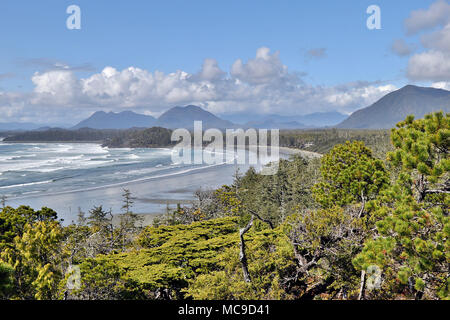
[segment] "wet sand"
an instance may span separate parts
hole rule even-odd
[[[96,206],[102,205],[104,209],[112,211],[115,215],[121,213],[123,188],[127,188],[132,192],[132,196],[136,198],[132,209],[134,213],[145,215],[148,224],[154,216],[165,213],[168,207],[175,208],[178,203],[186,205],[191,204],[194,199],[194,192],[199,189],[214,189],[233,182],[233,177],[238,167],[242,174],[248,169],[249,165],[237,165],[225,164],[200,169],[200,170],[177,174],[172,176],[150,178],[140,182],[135,182],[124,185],[100,188],[83,191],[67,192],[61,194],[32,196],[8,201],[8,205],[15,207],[22,205],[28,205],[36,209],[46,206],[55,210],[60,218],[64,219],[65,224],[76,220],[79,208],[88,215],[89,210]],[[280,157],[287,158],[293,154],[301,154],[306,157],[316,157],[321,155],[303,151],[286,148],[280,148]]]

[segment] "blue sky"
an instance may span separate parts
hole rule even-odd
[[[356,99],[346,106],[344,101],[327,105],[324,101],[317,102],[317,110],[313,98],[309,96],[289,112],[325,111],[336,110],[349,113],[392,89],[411,83],[426,85],[438,83],[445,88],[449,83],[445,75],[421,75],[407,69],[414,55],[437,49],[420,43],[424,32],[437,32],[446,27],[445,17],[425,15],[432,5],[440,2],[445,8],[449,1],[415,0],[370,0],[335,1],[331,0],[301,1],[179,1],[164,1],[42,0],[38,1],[2,0],[0,5],[0,108],[9,120],[25,121],[37,116],[36,109],[45,105],[53,121],[63,121],[67,110],[77,110],[75,117],[82,117],[99,108],[117,110],[129,109],[156,115],[172,104],[197,103],[216,113],[259,112],[258,103],[262,103],[264,112],[277,112],[291,102],[279,100],[281,90],[291,90],[292,85],[312,90],[319,96],[321,89],[328,88],[335,94],[342,94],[352,86],[390,86],[365,99]],[[190,75],[199,73],[206,58],[213,59],[228,78],[240,78],[230,71],[239,58],[244,65],[240,75],[257,94],[263,85],[277,91],[264,101],[248,97],[236,98],[236,88],[226,94],[215,92],[205,97],[205,101],[199,101],[200,96],[169,99],[142,94],[142,99],[132,102],[113,99],[115,93],[103,87],[95,95],[109,95],[107,100],[93,100],[89,97],[80,98],[76,90],[70,97],[62,98],[56,91],[71,85],[65,84],[47,91],[45,84],[71,80],[72,85],[99,73],[106,67],[111,67],[118,72],[131,67],[153,74],[158,70],[165,75],[181,70]],[[281,82],[253,82],[244,76],[242,72],[250,72],[246,63],[256,58],[256,51],[261,48],[270,48],[270,54],[264,54],[274,64],[288,68]],[[424,17],[432,22],[411,36],[407,33],[405,22],[413,11],[424,9]],[[81,8],[82,30],[67,30],[66,25],[66,8],[74,3]],[[377,4],[381,9],[382,30],[370,30],[366,28],[367,6]],[[402,56],[392,51],[392,45],[397,39],[412,51]],[[57,72],[60,64],[66,66],[64,78],[54,73],[52,77],[31,79],[37,72],[40,77],[49,72]],[[52,101],[31,97],[38,92],[58,96]],[[215,79],[206,79],[216,86],[214,90],[231,90],[227,84],[216,85]],[[80,101],[67,103],[69,98]],[[142,90],[154,88],[141,86]],[[136,75],[139,80],[144,76]]]

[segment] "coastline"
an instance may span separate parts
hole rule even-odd
[[[216,189],[223,185],[232,183],[233,175],[238,167],[244,174],[248,169],[249,165],[228,164],[227,163],[198,168],[188,168],[179,172],[146,177],[142,176],[134,180],[107,185],[93,185],[81,189],[52,192],[54,193],[22,195],[8,199],[11,206],[29,205],[36,209],[47,206],[57,211],[59,216],[69,223],[76,219],[77,208],[80,207],[86,213],[95,206],[103,205],[105,209],[113,211],[115,216],[120,215],[121,203],[123,188],[130,189],[136,199],[134,212],[143,217],[147,224],[151,222],[154,217],[165,213],[167,207],[174,209],[177,204],[190,205],[195,201],[194,192],[199,189]],[[292,155],[298,154],[308,158],[316,158],[322,156],[317,153],[285,147],[279,147],[280,159],[287,159]],[[81,144],[90,142],[60,142],[64,144]],[[97,141],[90,144],[101,145]],[[238,149],[248,149],[242,146]],[[162,149],[158,148],[145,148],[147,149]]]
[[[71,144],[97,144],[103,146],[105,142],[101,140],[71,141],[37,141],[30,140],[22,141],[5,141],[0,139],[0,143],[11,144],[21,144],[34,143],[38,144],[40,143],[44,144],[55,143],[64,144],[62,143]],[[322,156],[322,154],[316,152],[293,148],[280,146],[279,149],[280,154],[287,155],[301,155],[308,158],[317,158]],[[150,147],[145,148],[151,149],[155,149],[168,148],[173,146],[171,144],[166,146]],[[243,149],[248,150],[249,146],[235,146],[239,149]],[[125,149],[129,147],[107,147],[113,149]],[[136,147],[131,149],[137,149]]]
[[[36,144],[48,144],[53,143],[64,144],[62,143],[71,144],[96,144],[103,145],[104,141],[99,140],[79,141],[80,140],[74,141],[41,141],[43,140],[37,141],[30,140],[24,141],[8,141],[0,140],[0,142],[7,144],[27,144],[31,143]]]
[[[299,149],[297,149],[286,147],[279,147],[280,151],[280,153],[287,155],[300,155],[306,158],[311,159],[316,158],[320,158],[324,155],[321,154],[316,152]]]

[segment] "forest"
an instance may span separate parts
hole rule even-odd
[[[37,211],[27,206],[12,208],[4,203],[0,213],[0,299],[49,300],[193,299],[322,300],[425,300],[450,299],[450,221],[448,216],[450,185],[449,174],[450,114],[438,112],[419,119],[409,116],[390,131],[365,132],[346,130],[289,131],[280,135],[281,145],[322,152],[321,159],[304,159],[297,155],[288,160],[280,160],[279,171],[273,176],[260,175],[252,168],[246,172],[236,172],[233,183],[214,190],[199,190],[195,191],[196,201],[191,205],[178,207],[155,219],[151,226],[143,226],[139,215],[133,213],[133,196],[127,189],[123,191],[123,212],[118,223],[112,223],[112,213],[99,206],[86,213],[80,210],[77,221],[64,226],[55,211],[45,207]],[[129,135],[127,141],[151,145],[146,137]],[[119,146],[124,141],[114,140]]]
[[[6,142],[100,142],[103,146],[116,148],[125,147],[139,147],[143,148],[154,147],[163,147],[172,145],[171,137],[172,131],[168,129],[158,127],[148,128],[149,129],[135,128],[125,130],[111,129],[100,129],[83,128],[76,130],[71,130],[56,128],[45,130],[39,130],[16,133],[8,133],[3,141]]]
[[[0,132],[0,136],[5,136],[4,142],[100,142],[104,147],[119,148],[140,148],[163,147],[174,146],[177,141],[171,141],[172,130],[159,127],[146,128],[135,128],[123,130],[115,129],[99,129],[83,128],[76,130],[71,130],[55,128],[44,130],[38,130],[22,132]],[[392,148],[390,141],[390,134],[388,130],[338,129],[334,128],[332,129],[314,129],[280,130],[279,139],[279,145],[283,147],[291,147],[324,154],[337,144],[341,144],[347,141],[363,141],[366,145],[371,147],[376,156],[381,157]],[[270,129],[268,135],[268,139],[269,145],[271,140]],[[223,145],[226,145],[226,138],[224,133]],[[205,147],[209,142],[204,142]]]

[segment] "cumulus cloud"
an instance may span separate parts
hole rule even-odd
[[[428,9],[422,9],[411,12],[410,16],[405,20],[405,26],[408,34],[414,34],[419,32],[425,30],[438,26],[442,26],[450,23],[450,4],[445,0],[438,0],[431,5]]]
[[[52,71],[41,73],[36,72],[31,79],[35,86],[34,91],[35,95],[32,99],[32,104],[43,104],[58,105],[71,104],[72,102],[77,100],[77,95],[80,89],[79,82],[74,73],[70,71],[58,70],[60,71]]]
[[[342,107],[344,112],[347,106],[354,104],[358,104],[367,106],[385,95],[397,89],[394,85],[389,84],[383,85],[376,85],[363,82],[361,83],[352,83],[334,88],[328,91],[328,92],[325,96],[326,101],[334,105]],[[347,108],[347,111],[352,111],[352,110]]]
[[[411,57],[408,63],[407,74],[408,78],[412,80],[424,80],[436,82],[445,81],[450,81],[450,4],[443,0],[439,0],[431,5],[427,10],[420,10],[412,12],[410,17],[405,22],[409,32],[413,33],[435,27],[439,28],[430,33],[421,35],[421,43],[426,50],[416,54]]]
[[[441,52],[432,50],[412,56],[409,61],[408,68],[408,78],[415,80],[445,81],[450,79],[450,55],[446,53]]]
[[[399,56],[407,56],[411,54],[413,50],[413,48],[402,39],[395,39],[391,46],[391,51],[395,54]]]
[[[195,76],[194,75],[193,80],[199,79],[200,80],[214,81],[217,80],[221,79],[227,74],[223,71],[222,71],[218,65],[218,62],[214,59],[213,59],[208,58],[204,60],[201,71]]]
[[[214,113],[221,114],[242,112],[257,113],[302,114],[336,110],[347,113],[369,105],[386,94],[396,89],[394,86],[365,82],[357,82],[328,87],[307,85],[296,72],[290,72],[280,59],[279,53],[264,47],[258,49],[254,58],[245,61],[238,59],[233,63],[229,72],[222,71],[215,59],[206,59],[198,72],[193,74],[178,70],[171,73],[153,72],[135,67],[118,70],[112,66],[105,67],[102,71],[80,79],[73,70],[52,70],[44,72],[36,72],[31,79],[35,87],[33,92],[25,94],[0,93],[0,110],[9,110],[8,117],[26,119],[36,117],[47,120],[60,121],[70,115],[73,122],[96,110],[119,111],[130,109],[148,114],[157,115],[175,105],[197,104]]]
[[[288,68],[280,62],[279,52],[276,52],[270,55],[270,48],[262,47],[257,50],[255,59],[249,59],[245,64],[240,58],[231,66],[231,74],[234,78],[252,84],[264,84],[278,82],[283,82],[289,77]]]
[[[435,31],[430,34],[423,35],[421,38],[421,41],[424,46],[424,47],[450,53],[450,23],[443,28],[443,29]]]

